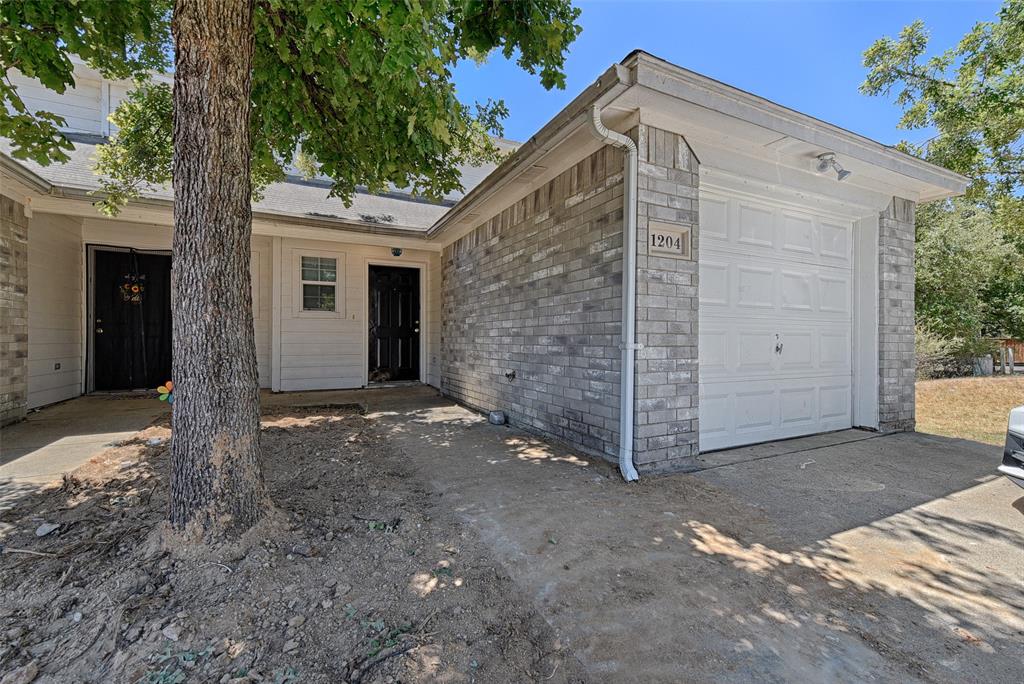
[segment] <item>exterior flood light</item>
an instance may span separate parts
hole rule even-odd
[[[837,180],[841,182],[850,176],[852,172],[844,169],[836,159],[834,153],[826,153],[818,155],[817,160],[816,169],[820,174],[832,169],[837,173]]]

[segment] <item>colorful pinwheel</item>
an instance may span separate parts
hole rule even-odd
[[[173,390],[174,388],[172,381],[168,381],[164,384],[156,389],[159,394],[159,400],[165,401],[169,404],[173,404],[174,400]]]

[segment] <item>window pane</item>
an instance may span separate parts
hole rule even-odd
[[[301,279],[305,281],[335,282],[337,278],[337,259],[321,257],[303,256],[301,259]]]
[[[319,271],[319,280],[329,282],[335,282],[337,270],[336,265],[336,259],[332,258],[320,258]]]
[[[331,285],[317,285],[303,284],[303,310],[316,311],[335,311],[335,286]]]

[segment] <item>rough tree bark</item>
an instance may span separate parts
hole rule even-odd
[[[173,527],[208,541],[246,531],[266,513],[270,504],[259,463],[259,400],[251,299],[250,260],[251,245],[250,118],[251,73],[253,52],[252,0],[176,0],[172,28],[175,42],[174,107],[174,221],[172,295],[174,394],[170,520]]]

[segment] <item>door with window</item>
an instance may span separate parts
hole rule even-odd
[[[368,382],[417,381],[420,375],[420,270],[413,268],[370,265],[369,270],[369,312]]]
[[[171,257],[167,254],[97,248],[93,253],[93,318],[92,323],[93,389],[103,391],[154,388],[171,379]]]

